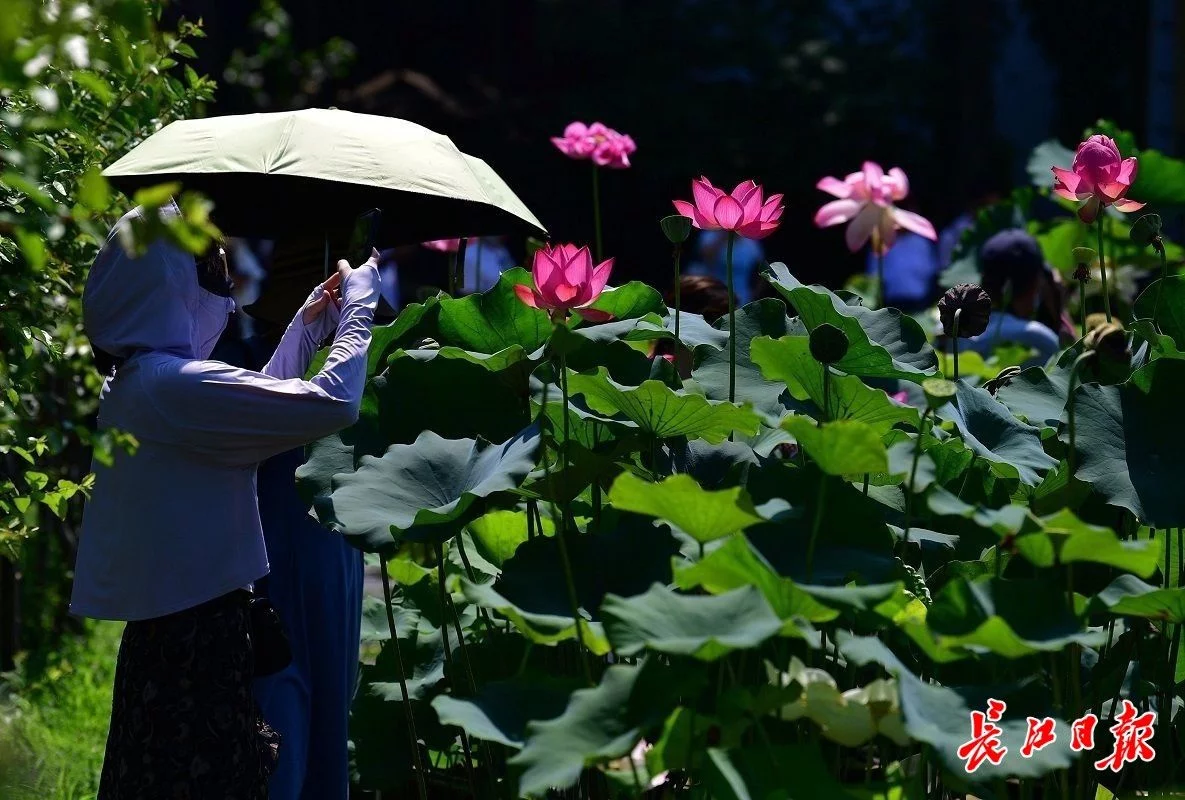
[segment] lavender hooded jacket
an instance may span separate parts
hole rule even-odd
[[[83,295],[84,325],[92,345],[124,361],[100,392],[99,424],[133,434],[139,443],[135,453],[118,452],[111,467],[95,461],[96,484],[84,512],[71,608],[75,615],[131,621],[158,617],[195,606],[259,579],[269,571],[256,497],[255,470],[259,462],[347,427],[357,419],[364,384],[371,323],[380,293],[378,272],[370,263],[352,273],[343,283],[340,316],[332,304],[309,326],[298,311],[270,362],[258,373],[207,359],[225,326],[234,302],[199,288],[193,257],[159,240],[143,256],[133,259],[121,246],[117,232],[141,211],[137,208],[119,221],[92,267]],[[325,365],[310,381],[301,379],[318,344],[336,326],[336,335]],[[305,304],[321,296],[319,286]]]

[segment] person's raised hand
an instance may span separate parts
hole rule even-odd
[[[340,293],[340,287],[343,277],[339,266],[339,270],[318,286],[322,291],[317,299],[308,304],[304,309],[302,320],[306,325],[312,323],[320,317],[331,302],[339,309],[341,304]]]
[[[357,282],[355,278],[356,273],[370,273],[361,277],[362,285],[358,288],[365,293],[374,293],[376,297],[379,289],[379,278],[377,268],[380,255],[378,251],[372,248],[371,255],[367,261],[355,268],[351,267],[345,259],[337,261],[337,269],[341,279],[338,291],[341,297],[345,298],[348,285],[353,285]]]

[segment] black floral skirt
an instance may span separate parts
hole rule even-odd
[[[278,759],[279,735],[263,722],[251,694],[254,667],[249,626],[249,593],[236,591],[207,603],[163,618],[127,623],[121,643],[115,679],[112,717],[97,800],[267,800],[268,779]]]

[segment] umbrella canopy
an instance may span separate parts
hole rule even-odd
[[[373,207],[384,212],[378,238],[386,245],[465,236],[505,234],[546,234],[544,227],[486,162],[463,154],[449,138],[406,120],[328,109],[308,109],[298,111],[227,116],[172,122],[103,171],[105,176],[124,193],[165,182],[180,181],[184,188],[200,191],[215,202],[215,222],[227,235],[282,239],[296,231],[323,230],[327,233],[347,229],[358,214]]]

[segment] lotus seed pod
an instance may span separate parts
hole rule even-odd
[[[1162,221],[1160,216],[1156,214],[1145,214],[1135,221],[1129,234],[1132,241],[1139,246],[1145,247],[1159,243],[1161,236]]]
[[[960,284],[948,290],[938,302],[939,314],[945,336],[955,336],[955,312],[960,311],[957,338],[970,338],[981,334],[986,330],[992,309],[991,298],[983,288],[975,284]]]
[[[952,400],[957,392],[957,386],[954,382],[940,378],[931,378],[922,381],[922,388],[925,394],[928,406],[933,410],[937,410]]]
[[[837,327],[827,323],[823,323],[815,328],[810,334],[809,341],[810,352],[815,359],[823,364],[832,364],[842,360],[848,350],[849,342],[845,333]]]
[[[674,244],[681,244],[688,239],[692,227],[690,218],[680,215],[673,215],[663,218],[660,222],[663,232],[670,243]]]

